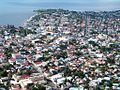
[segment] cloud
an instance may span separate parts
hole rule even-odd
[[[115,0],[113,3],[113,0],[81,0],[83,1],[79,0],[68,0],[70,1],[66,0],[58,0],[60,1],[56,0],[27,0],[21,1],[11,0],[13,1],[9,1],[9,4],[13,6],[25,7],[29,7],[42,8],[59,8],[68,9],[79,10],[77,9],[82,10],[98,10],[100,11],[105,10],[109,10],[120,9],[120,0],[118,3],[118,0]]]

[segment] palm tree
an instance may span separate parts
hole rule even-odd
[[[36,84],[31,86],[30,89],[31,90],[46,90],[46,86],[45,88],[42,84],[37,84],[39,83]]]
[[[11,58],[12,55],[11,55],[13,51],[14,50],[10,47],[3,49],[5,50],[4,54],[6,55],[7,59]]]
[[[6,90],[8,90],[8,87],[3,84],[0,84],[0,88],[4,88]],[[1,90],[2,90],[3,89],[1,89]]]

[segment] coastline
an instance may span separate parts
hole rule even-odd
[[[20,12],[18,13],[10,13],[0,14],[0,26],[9,25],[13,25],[17,27],[19,26],[23,26],[24,22],[35,13],[31,12],[26,12],[24,13]]]
[[[32,18],[36,16],[37,14],[34,13],[34,14],[25,19],[22,26],[25,27],[27,23],[28,22],[32,20]]]
[[[13,25],[17,27],[20,26],[25,26],[26,21],[30,19],[30,18],[35,16],[36,15],[35,12],[31,11],[27,11],[29,12],[22,12],[16,13],[18,12],[12,13],[6,13],[0,14],[0,26],[9,25],[7,24],[12,25]],[[120,9],[115,9],[117,10],[106,11],[105,12],[118,11],[120,10]],[[86,11],[71,10],[70,11],[84,12]],[[94,12],[104,12],[104,11],[91,11]],[[65,10],[67,10],[66,8]],[[37,9],[36,8],[36,10],[37,10]],[[38,8],[38,10],[39,10],[39,9]],[[43,8],[43,10],[44,10],[44,9]],[[69,10],[69,9],[68,8],[68,10]]]

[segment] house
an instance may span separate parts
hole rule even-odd
[[[32,80],[28,79],[22,79],[24,80],[20,80],[19,83],[23,89],[25,87],[29,84],[32,84],[33,83]]]
[[[58,74],[54,75],[48,78],[55,84],[57,84],[57,79],[62,78],[62,75],[61,74]]]

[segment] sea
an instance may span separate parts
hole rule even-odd
[[[0,25],[4,25],[9,24],[17,26],[22,26],[25,21],[26,20],[31,16],[34,14],[33,10],[44,9],[59,9],[57,8],[64,9],[80,11],[105,11],[120,10],[120,0],[0,0]]]

